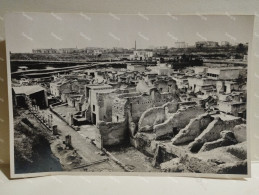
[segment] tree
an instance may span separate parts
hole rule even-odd
[[[241,53],[246,53],[247,52],[247,48],[241,43],[239,43],[236,48],[236,52]]]

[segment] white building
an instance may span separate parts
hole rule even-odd
[[[140,61],[145,60],[149,58],[152,58],[153,57],[153,53],[152,51],[136,50],[134,50],[132,55],[129,56],[130,60],[138,60]]]
[[[223,67],[221,68],[208,68],[207,71],[207,77],[212,79],[219,80],[234,80],[239,78],[240,74],[241,67]]]

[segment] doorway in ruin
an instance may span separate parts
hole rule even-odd
[[[26,101],[24,96],[17,96],[16,99],[16,105],[19,107],[26,107]]]
[[[224,92],[228,91],[227,90],[227,86],[224,85],[223,88]]]
[[[96,114],[93,113],[92,116],[92,123],[96,125]]]

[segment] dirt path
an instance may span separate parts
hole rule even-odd
[[[60,133],[60,137],[64,140],[66,135],[70,135],[73,148],[76,149],[77,152],[83,159],[87,164],[91,164],[89,170],[91,171],[95,171],[95,166],[98,171],[101,171],[103,166],[103,170],[108,171],[120,172],[124,172],[124,170],[107,156],[105,155],[101,155],[103,152],[92,144],[89,139],[86,139],[73,129],[66,123],[48,109],[43,111],[46,116],[51,113],[53,117],[53,124],[57,125]],[[101,161],[103,162],[101,163],[97,163]]]

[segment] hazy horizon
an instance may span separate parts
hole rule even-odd
[[[151,47],[167,46],[168,48],[175,47],[175,42],[185,42],[190,46],[195,44],[198,41],[215,41],[220,44],[223,41],[227,41],[231,44],[246,43],[250,41],[252,37],[253,27],[253,16],[208,15],[193,15],[183,16],[161,15],[125,15],[103,14],[95,14],[73,13],[69,14],[39,13],[16,13],[7,15],[6,22],[6,32],[8,52],[17,53],[30,53],[34,49],[45,49],[76,48],[80,49],[89,47],[108,48],[112,48],[116,47],[129,49],[134,48],[136,39],[137,45],[137,49],[148,49]]]

